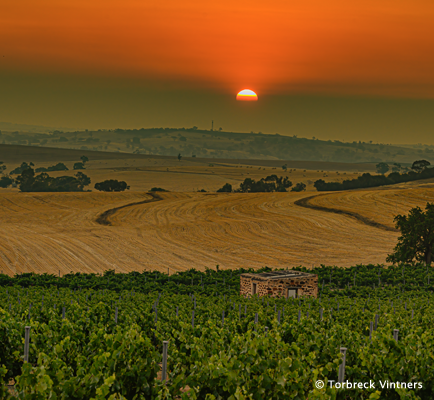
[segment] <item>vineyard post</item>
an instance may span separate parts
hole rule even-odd
[[[398,342],[398,335],[399,331],[398,329],[394,329],[393,332],[393,337],[396,342]]]
[[[176,308],[176,317],[178,317],[178,305]]]
[[[246,316],[247,312],[247,305],[245,305],[244,315]]]
[[[194,324],[195,314],[195,310],[192,310],[192,328],[194,328]]]
[[[29,360],[29,347],[30,331],[31,327],[30,326],[26,326],[25,329],[25,335],[24,354],[24,362],[28,362]]]
[[[255,313],[255,325],[259,324],[258,323],[258,313]],[[255,329],[256,331],[256,328]]]
[[[162,370],[162,381],[164,382],[166,381],[167,369],[167,364],[168,346],[169,341],[163,341],[163,351]]]
[[[343,355],[342,358],[342,362],[339,367],[338,380],[338,382],[342,384],[344,380],[345,372],[345,368],[346,354],[347,348],[341,346],[340,351]]]
[[[115,324],[117,324],[118,320],[118,307],[116,307],[115,310]]]
[[[297,322],[300,322],[301,315],[301,311],[299,308],[298,314],[298,318]]]
[[[373,327],[373,323],[371,320],[370,324],[370,328],[369,337],[370,342],[372,342],[372,337]]]
[[[66,307],[63,307],[62,310],[62,319],[65,319],[65,313]]]
[[[321,307],[320,312],[320,321],[324,320],[323,319],[323,310]]]
[[[223,309],[222,316],[222,327],[224,325],[224,321],[225,313]]]
[[[411,319],[413,319],[414,315],[414,311],[412,308]]]
[[[378,325],[378,320],[379,316],[377,313],[375,316],[375,324],[374,329],[376,332]]]

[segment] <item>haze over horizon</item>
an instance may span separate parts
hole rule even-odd
[[[4,0],[0,17],[0,36],[3,40],[0,58],[0,120],[15,123],[88,129],[145,128],[162,126],[210,128],[212,119],[216,130],[220,127],[228,131],[250,131],[331,140],[434,144],[434,53],[434,4],[428,0],[372,1],[357,1],[350,3],[336,0],[326,3],[310,0],[301,4],[292,1],[272,0],[265,5],[258,0],[212,1],[204,3],[197,0],[169,0],[163,3],[152,0],[145,3],[134,0],[83,1],[25,0],[18,2]],[[236,92],[247,87],[259,95],[258,102],[245,104],[235,101]]]

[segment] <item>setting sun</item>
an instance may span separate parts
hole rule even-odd
[[[257,94],[253,91],[249,89],[244,89],[238,93],[236,99],[239,101],[257,101],[258,99],[258,98]]]

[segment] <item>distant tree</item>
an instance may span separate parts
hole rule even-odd
[[[414,162],[413,163],[411,169],[417,172],[420,172],[427,168],[427,167],[432,164],[426,160],[419,160]]]
[[[202,190],[198,190],[198,192],[208,192],[204,189],[200,189]]]
[[[395,248],[393,253],[389,255],[386,260],[395,264],[400,262],[405,263],[423,262],[430,267],[432,261],[434,250],[434,203],[427,203],[424,212],[418,207],[411,208],[408,215],[397,215],[394,219],[396,228],[400,230],[401,235],[398,239],[398,243]]]
[[[180,153],[179,153],[177,157],[178,159],[178,161],[180,161],[182,157]]]
[[[381,162],[376,165],[376,169],[377,173],[384,174],[389,171],[389,166],[388,164],[384,162]]]
[[[13,182],[13,181],[10,177],[6,176],[2,176],[0,179],[0,188],[6,188],[12,184]]]
[[[227,182],[224,186],[216,191],[218,192],[232,192],[232,185],[228,183]]]
[[[15,180],[20,186],[20,190],[24,192],[29,191],[30,191],[35,180],[34,175],[35,177],[35,171],[31,168],[25,168],[21,173]]]
[[[291,191],[295,192],[299,192],[307,190],[306,189],[306,185],[304,183],[300,182],[296,184],[291,190]]]
[[[393,163],[392,172],[398,172],[400,171],[402,167],[401,164],[397,163]]]
[[[78,170],[85,169],[84,163],[82,162],[76,162],[78,163],[74,163],[73,168],[74,170]]]
[[[89,161],[89,158],[87,156],[83,156],[79,158],[82,160],[83,164],[84,164]]]
[[[128,190],[130,188],[125,181],[111,180],[106,180],[102,182],[100,182],[95,184],[94,188],[100,191],[113,192],[118,192]]]
[[[31,166],[33,163],[28,164],[27,162],[23,162],[21,165],[10,172],[11,175],[16,174],[20,174],[25,170],[31,168]]]
[[[75,176],[77,181],[79,182],[79,186],[80,190],[83,190],[83,188],[91,183],[91,179],[88,176],[81,172],[77,172],[74,176]]]
[[[149,190],[152,192],[168,192],[168,190],[162,188],[156,187],[154,187]]]
[[[282,166],[282,168],[285,172],[287,169],[287,164],[286,164]]]
[[[68,142],[69,141],[66,137],[62,136],[59,138],[59,142]]]
[[[7,168],[3,161],[0,161],[0,173],[3,173]]]

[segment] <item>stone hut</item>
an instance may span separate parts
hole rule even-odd
[[[294,271],[275,271],[257,274],[251,273],[240,274],[240,295],[249,296],[261,296],[282,297],[287,298],[291,297],[295,298],[304,296],[317,297],[318,293],[318,278],[316,274]]]

